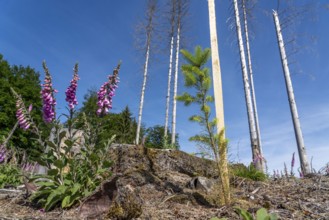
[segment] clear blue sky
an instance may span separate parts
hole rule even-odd
[[[45,59],[53,76],[54,87],[58,89],[58,111],[62,112],[66,105],[64,93],[72,76],[72,69],[75,63],[79,61],[80,77],[78,88],[78,99],[81,104],[88,89],[99,88],[119,60],[123,61],[120,73],[121,83],[113,102],[114,107],[113,112],[120,112],[127,104],[137,117],[142,81],[142,57],[134,49],[134,29],[139,20],[144,16],[145,1],[71,0],[67,1],[51,0],[43,1],[33,0],[0,0],[0,52],[10,64],[29,65],[39,71],[44,76],[41,64]],[[317,9],[308,18],[301,21],[295,29],[301,47],[294,59],[298,63],[292,66],[292,79],[309,161],[313,158],[313,167],[319,169],[329,161],[329,87],[329,31],[327,23],[329,19],[329,9],[320,5],[328,2],[318,1]],[[253,24],[254,37],[251,45],[255,85],[264,153],[270,169],[282,169],[284,161],[289,164],[292,153],[297,150],[287,97],[271,11],[277,7],[275,1],[262,0],[258,3],[254,11],[255,17]],[[235,34],[234,30],[230,30],[228,18],[232,16],[230,1],[216,1],[217,22],[224,94],[225,116],[227,136],[230,140],[230,160],[250,163],[251,154],[243,86]],[[148,126],[164,123],[168,56],[162,56],[157,60],[152,61],[149,71],[143,116],[143,123]],[[207,0],[191,0],[190,16],[186,22],[188,28],[185,33],[187,49],[191,50],[196,45],[210,48]],[[179,102],[177,116],[177,129],[180,136],[181,149],[188,152],[197,152],[198,148],[187,139],[201,130],[198,125],[188,121],[189,116],[196,113],[197,108],[186,108]],[[178,93],[184,92],[182,75],[180,73]],[[307,40],[315,36],[316,42]]]

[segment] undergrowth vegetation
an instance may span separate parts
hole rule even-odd
[[[30,171],[29,165],[25,166],[26,170],[17,166],[13,166],[7,163],[9,152],[1,150],[6,154],[1,156],[3,164],[0,167],[0,187],[4,187],[5,185],[16,186],[22,183],[22,177],[26,178],[30,183],[24,182],[33,186],[32,194],[30,200],[41,206],[46,212],[60,205],[64,209],[72,206],[93,193],[96,188],[106,179],[112,174],[109,169],[112,163],[107,157],[107,152],[115,137],[113,136],[105,142],[98,141],[99,124],[92,124],[84,113],[80,118],[74,117],[75,113],[74,109],[77,104],[76,95],[77,83],[79,79],[78,72],[78,64],[75,65],[73,77],[66,91],[66,98],[69,114],[63,116],[68,117],[65,123],[60,123],[59,116],[57,120],[55,108],[56,104],[55,94],[57,91],[53,87],[51,74],[44,62],[45,78],[41,93],[43,106],[42,110],[44,122],[49,129],[49,137],[43,134],[44,130],[34,121],[31,112],[34,110],[32,104],[27,108],[21,95],[11,88],[12,93],[16,101],[16,115],[19,127],[27,132],[32,133],[36,142],[42,150],[38,157],[34,157],[30,158],[29,164],[33,163],[42,166],[46,172],[34,175],[24,171]],[[107,114],[112,107],[112,100],[119,81],[118,75],[120,67],[120,63],[109,77],[108,81],[104,83],[97,95],[97,115],[101,117]],[[78,130],[75,127],[79,120],[80,126]],[[5,149],[6,145],[1,147]]]
[[[0,188],[9,187],[11,186],[12,187],[22,184],[22,180],[21,169],[18,167],[14,165],[8,164],[4,165],[0,165]]]
[[[244,166],[237,166],[231,170],[232,174],[236,176],[252,180],[257,181],[264,181],[267,179],[267,175],[264,173],[256,169],[253,163],[249,163],[251,164],[248,167]]]

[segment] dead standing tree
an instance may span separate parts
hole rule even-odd
[[[170,56],[169,60],[168,77],[167,93],[166,98],[166,104],[165,121],[164,136],[164,140],[167,141],[167,136],[169,120],[170,97],[171,89],[172,68],[173,63],[174,43],[175,32],[176,12],[177,8],[176,4],[176,0],[170,0],[169,3],[170,13],[169,13],[170,33],[169,31],[170,45]]]
[[[292,117],[297,145],[302,172],[304,175],[311,172],[310,167],[308,161],[302,133],[296,103],[293,88],[292,82],[290,77],[290,73],[288,60],[285,48],[285,44],[283,40],[282,29],[280,24],[279,17],[277,11],[273,10],[273,17],[277,36],[278,44],[280,52],[282,66],[284,74],[289,103]]]
[[[253,77],[253,72],[251,58],[250,46],[249,35],[248,23],[248,19],[250,16],[250,12],[251,10],[254,6],[254,1],[246,0],[242,0],[243,19],[244,27],[244,31],[246,50],[247,54],[248,66],[250,85],[251,95],[252,104],[254,112],[255,127],[256,129],[258,145],[259,145],[260,155],[263,155],[262,148],[261,137],[259,123],[257,106],[255,90],[254,82]]]
[[[247,110],[248,120],[250,135],[252,154],[252,158],[254,163],[257,170],[264,171],[264,162],[262,154],[261,156],[261,151],[258,140],[254,115],[254,111],[252,103],[248,73],[246,62],[246,59],[244,47],[241,27],[239,11],[238,2],[237,0],[233,0],[234,8],[235,19],[236,31],[238,42],[240,57],[241,65],[243,80],[245,95]]]
[[[145,59],[144,68],[143,81],[141,93],[140,105],[139,107],[138,122],[136,134],[136,138],[135,140],[136,144],[139,144],[142,118],[143,107],[144,103],[144,98],[147,79],[148,73],[148,68],[150,52],[151,44],[151,40],[153,36],[154,28],[154,18],[156,10],[156,0],[148,0],[147,7],[146,20],[146,24],[143,28],[146,36],[145,51]]]
[[[176,36],[176,47],[175,68],[174,83],[173,100],[172,121],[172,131],[171,144],[173,148],[175,146],[176,138],[176,115],[177,109],[176,111],[177,106],[177,102],[176,97],[177,97],[178,77],[179,57],[180,43],[182,28],[183,19],[186,15],[188,10],[189,0],[175,0],[177,1],[177,5],[176,28],[177,29]]]

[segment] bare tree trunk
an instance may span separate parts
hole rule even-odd
[[[169,63],[168,82],[167,88],[166,105],[165,123],[164,134],[164,138],[165,144],[168,144],[167,141],[168,132],[169,116],[170,101],[171,89],[172,68],[173,63],[174,43],[175,29],[177,14],[177,12],[176,8],[177,4],[176,0],[172,0],[169,2],[170,8],[170,20],[169,18],[170,24],[170,39],[171,37],[170,46],[170,58]]]
[[[177,102],[176,98],[177,94],[178,76],[179,55],[180,41],[180,21],[178,20],[177,36],[176,43],[176,54],[175,69],[174,86],[173,103],[172,122],[172,131],[171,144],[174,149],[175,142],[176,132],[176,114]]]
[[[143,85],[142,86],[141,96],[139,110],[138,119],[138,123],[136,135],[136,140],[135,140],[137,145],[139,144],[140,134],[141,125],[142,117],[143,107],[144,101],[144,97],[146,85],[147,77],[148,68],[149,54],[150,46],[148,41],[148,44],[146,54],[146,59],[144,67]]]
[[[208,0],[209,19],[210,33],[211,48],[212,68],[212,73],[214,92],[214,98],[215,108],[217,123],[217,133],[221,132],[221,130],[223,130],[225,126],[224,121],[224,110],[223,95],[222,84],[220,64],[220,59],[218,49],[217,34],[216,17],[215,8],[215,4],[214,0]],[[225,138],[225,133],[224,136]]]
[[[237,0],[234,0],[234,7],[236,26],[236,30],[238,39],[240,55],[241,65],[245,94],[246,103],[250,134],[253,161],[257,170],[264,171],[263,164],[262,156],[260,155],[260,151],[257,139],[256,126],[255,127],[254,115],[251,98],[249,82],[247,70],[246,63],[245,53],[243,43],[241,27],[240,22],[239,12]]]
[[[274,9],[273,11],[273,15],[276,31],[278,42],[280,53],[282,65],[284,73],[286,86],[288,97],[294,128],[297,145],[299,155],[300,163],[301,168],[304,175],[309,173],[311,172],[309,164],[307,160],[307,156],[303,138],[297,110],[292,83],[290,76],[290,74],[287,57],[286,55],[284,42],[280,25],[279,18],[277,13]]]
[[[171,86],[172,70],[173,56],[173,52],[174,36],[172,36],[171,39],[170,54],[169,67],[168,80],[166,102],[166,106],[165,123],[165,128],[164,135],[165,141],[167,137],[168,125],[169,115],[170,97]]]
[[[252,67],[250,50],[249,39],[248,29],[247,18],[246,8],[245,1],[247,0],[242,0],[243,13],[244,17],[244,28],[246,44],[247,57],[248,61],[249,78],[250,82],[251,94],[252,102],[254,113],[254,117],[256,129],[258,145],[259,146],[260,154],[263,155],[262,148],[260,130],[258,116],[257,106],[256,102],[256,98],[254,86],[253,77],[253,72]]]
[[[139,107],[138,122],[136,134],[136,139],[135,141],[138,146],[139,143],[141,126],[142,118],[143,107],[144,101],[144,97],[147,79],[148,69],[149,58],[150,54],[150,50],[151,40],[153,29],[154,16],[156,8],[156,1],[154,0],[149,0],[148,2],[147,15],[146,20],[147,18],[147,23],[145,27],[146,38],[146,45],[144,69],[143,81],[141,93],[140,105]]]

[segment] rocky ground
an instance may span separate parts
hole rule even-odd
[[[114,146],[108,157],[115,161],[112,177],[105,182],[98,191],[79,205],[69,210],[56,209],[47,213],[31,205],[25,197],[24,192],[17,191],[0,190],[0,219],[151,219],[209,219],[213,217],[224,217],[228,219],[241,219],[234,211],[235,207],[245,208],[252,213],[262,207],[267,208],[270,213],[276,213],[280,219],[329,219],[329,176],[313,175],[302,179],[292,178],[286,178],[257,182],[241,178],[231,178],[233,203],[230,207],[220,206],[220,194],[217,188],[217,174],[212,161],[201,159],[179,151],[146,149],[138,146]]]

